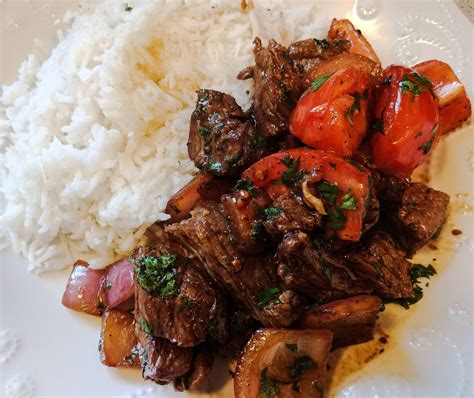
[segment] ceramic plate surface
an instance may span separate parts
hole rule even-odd
[[[443,140],[431,160],[429,168],[422,173],[433,187],[449,193],[452,199],[449,218],[440,238],[416,257],[420,263],[435,265],[439,275],[432,278],[422,301],[408,311],[390,305],[380,318],[381,328],[390,336],[382,354],[362,365],[376,347],[364,345],[347,350],[337,367],[331,395],[342,397],[457,397],[473,395],[473,269],[474,235],[473,198],[474,156],[473,125],[465,127]],[[233,397],[226,363],[216,364],[209,387],[213,393],[176,394],[171,387],[161,387],[142,381],[138,371],[110,369],[99,364],[97,347],[101,319],[66,310],[59,302],[70,270],[37,276],[28,272],[26,261],[8,250],[0,254],[0,391],[3,397],[164,397]],[[463,81],[473,100],[473,27],[454,3],[441,1],[359,0],[354,2],[343,0],[317,3],[329,22],[332,17],[349,18],[363,31],[375,48],[385,65],[392,63],[413,64],[422,60],[436,58],[448,62]],[[61,17],[67,9],[78,9],[78,1],[0,0],[0,83],[12,82],[22,60],[31,52],[47,54],[54,44],[57,29],[63,28]],[[455,236],[450,233],[455,228],[461,229],[464,234]]]

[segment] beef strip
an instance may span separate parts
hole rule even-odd
[[[379,312],[384,310],[384,306],[382,301],[378,296],[360,295],[344,299],[334,301],[306,311],[299,323],[300,327],[307,329],[326,329],[333,332],[333,349],[350,345],[357,344],[373,339],[373,332]]]
[[[254,41],[255,66],[253,67],[244,69],[238,76],[239,79],[246,79],[252,77],[255,79],[255,95],[254,110],[257,126],[257,130],[265,137],[271,137],[278,136],[288,131],[288,124],[290,114],[303,91],[302,80],[292,62],[288,57],[286,48],[279,44],[273,40],[269,41],[268,47],[263,47],[261,39],[257,37]]]
[[[376,225],[379,219],[380,211],[380,204],[377,198],[376,191],[372,183],[370,189],[368,202],[367,211],[364,220],[364,224],[363,231],[366,232]]]
[[[319,301],[326,301],[330,299],[342,298],[371,292],[382,297],[391,299],[412,297],[413,293],[412,283],[408,274],[411,264],[404,257],[405,253],[396,248],[394,241],[387,233],[380,231],[375,231],[363,242],[355,246],[351,245],[343,248],[337,253],[322,239],[314,239],[312,243],[307,234],[299,232],[287,234],[278,247],[277,256],[279,262],[278,273],[287,287],[300,291]]]
[[[157,338],[152,336],[144,331],[141,327],[136,314],[137,320],[135,330],[139,343],[139,355],[144,379],[149,379],[159,384],[167,384],[184,375],[191,369],[193,358],[193,349],[180,347],[162,338]]]
[[[195,351],[192,366],[188,373],[174,381],[174,386],[177,391],[181,391],[198,388],[203,383],[211,371],[214,359],[214,353],[208,345],[201,345],[195,349]]]
[[[349,51],[350,45],[349,41],[339,39],[331,40],[306,39],[292,43],[288,48],[287,54],[289,59],[292,60],[298,71],[302,76],[307,72],[314,68],[321,61],[332,57],[335,55]]]
[[[298,230],[308,232],[310,232],[321,226],[321,216],[317,213],[305,205],[302,198],[291,191],[288,191],[274,200],[272,207],[274,209],[274,213],[267,217],[265,222],[263,224],[266,230],[271,234],[276,235]]]
[[[239,355],[253,333],[258,328],[258,324],[250,315],[247,311],[234,304],[231,307],[229,313],[230,334],[226,344],[220,344],[217,348],[220,355],[230,358],[234,358]]]
[[[285,235],[277,250],[278,274],[287,287],[303,293],[318,301],[327,301],[333,299],[347,297],[372,291],[372,286],[363,278],[354,273],[344,262],[326,251],[317,240],[312,241],[306,233],[300,232],[292,232]]]
[[[136,302],[135,307],[139,310],[141,317],[148,325],[154,336],[166,338],[180,346],[185,347],[195,346],[204,340],[210,325],[216,317],[225,318],[225,310],[223,314],[221,309],[225,307],[223,296],[214,289],[205,275],[197,268],[200,266],[181,256],[178,256],[171,269],[174,274],[175,282],[171,282],[176,289],[174,293],[163,295],[155,292],[151,292],[139,283],[138,275],[135,271],[135,294]],[[170,251],[162,247],[148,247],[139,247],[134,251],[133,256],[137,268],[143,267],[144,271],[147,266],[141,265],[140,261],[147,258],[159,258],[163,255],[169,255]],[[224,342],[227,336],[221,336]]]
[[[270,206],[271,200],[265,191],[253,188],[249,190],[242,189],[222,196],[221,201],[223,205],[224,213],[229,221],[230,237],[235,248],[242,253],[257,253],[265,250],[265,246],[261,229],[261,224],[263,221],[262,214],[264,208]]]
[[[402,195],[401,206],[397,212],[395,224],[399,234],[396,235],[399,239],[403,246],[411,255],[428,242],[444,224],[446,220],[448,206],[450,198],[447,194],[429,187],[421,183],[411,183]]]
[[[398,207],[400,206],[404,192],[410,184],[408,180],[403,178],[381,173],[374,170],[372,172],[374,189],[375,188],[377,197],[381,204],[383,209]]]
[[[226,291],[257,320],[266,326],[278,327],[290,325],[297,318],[301,312],[302,305],[300,297],[282,288],[275,275],[272,256],[267,254],[247,256],[237,252],[229,240],[227,221],[223,213],[222,206],[216,203],[208,202],[201,208],[193,210],[191,219],[184,220],[180,223],[169,225],[166,229],[170,236],[178,242],[188,251],[188,255],[196,258],[208,274],[220,287]],[[269,300],[262,301],[262,295],[271,296]]]
[[[368,239],[359,246],[346,253],[343,257],[354,272],[364,276],[370,283],[375,294],[388,299],[406,298],[413,296],[413,287],[408,272],[412,265],[405,258],[406,253],[401,250],[397,249],[395,243],[390,235],[382,231],[375,231]]]
[[[232,96],[213,90],[199,90],[196,108],[192,114],[190,125],[188,147],[189,157],[199,169],[220,176],[237,174],[260,158],[263,152],[263,143],[256,131],[253,124]]]

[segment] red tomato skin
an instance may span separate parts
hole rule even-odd
[[[300,158],[300,169],[309,172],[316,169],[321,175],[323,179],[339,188],[341,197],[350,190],[356,199],[357,210],[343,210],[347,220],[343,229],[335,232],[341,240],[359,241],[362,232],[367,203],[370,193],[370,184],[371,174],[369,170],[350,161],[333,152],[304,148],[295,148],[288,150],[284,150],[268,156],[257,162],[242,173],[241,178],[244,179],[248,178],[253,181],[254,186],[265,189],[272,199],[274,199],[290,189],[282,184],[274,184],[275,180],[281,179],[281,175],[288,168],[279,160],[288,156],[294,159]]]
[[[437,101],[427,85],[423,85],[426,90],[416,96],[410,91],[403,93],[400,87],[400,83],[404,76],[415,71],[407,67],[393,65],[385,69],[384,76],[391,81],[388,85],[384,83],[377,87],[374,93],[375,98],[374,117],[383,122],[383,132],[374,132],[370,140],[372,158],[377,168],[383,172],[401,177],[408,177],[414,169],[424,162],[436,146],[441,136],[438,132],[439,113]]]
[[[333,151],[343,156],[351,156],[356,150],[366,133],[368,124],[368,107],[369,81],[366,74],[356,69],[343,69],[335,73],[315,91],[310,88],[306,94],[301,97],[290,117],[290,132],[304,143],[316,149]],[[360,109],[349,112],[355,101],[354,93],[358,93],[361,98],[359,99]]]

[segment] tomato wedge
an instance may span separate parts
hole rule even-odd
[[[273,200],[290,188],[281,181],[286,178],[291,180],[288,175],[290,171],[296,175],[302,171],[306,173],[317,170],[324,180],[338,188],[336,204],[340,205],[347,192],[354,196],[355,209],[341,209],[346,219],[342,228],[336,231],[337,236],[344,240],[358,241],[361,235],[370,192],[370,171],[354,162],[344,158],[333,152],[304,148],[297,148],[278,152],[262,159],[243,172],[241,177],[243,180],[250,179],[256,187],[265,189]],[[292,160],[293,166],[292,170],[285,164],[289,164],[288,160]]]
[[[413,170],[425,161],[437,144],[440,138],[438,120],[438,103],[431,90],[431,83],[424,77],[418,74],[412,69],[401,66],[392,65],[384,70],[386,82],[375,89],[375,106],[374,133],[370,139],[372,158],[377,168],[389,174],[401,177],[408,177]]]
[[[291,115],[289,127],[291,134],[298,138],[304,143],[314,148],[330,151],[334,151],[343,156],[351,156],[360,144],[367,130],[368,120],[368,109],[369,81],[365,73],[356,69],[343,69],[315,80],[305,94],[301,97]]]

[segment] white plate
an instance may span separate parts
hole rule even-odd
[[[427,249],[417,257],[421,262],[434,264],[439,272],[425,291],[425,298],[408,312],[391,306],[381,315],[381,322],[390,339],[385,351],[349,377],[337,379],[332,393],[342,397],[434,397],[473,396],[473,248],[473,187],[474,153],[471,125],[443,140],[432,160],[430,169],[431,185],[450,194],[452,198],[450,217],[435,250]],[[40,277],[28,273],[25,261],[7,250],[1,254],[0,373],[0,390],[5,397],[85,397],[128,396],[163,397],[186,396],[141,380],[139,371],[110,369],[101,365],[98,358],[99,319],[67,310],[59,303],[69,271],[47,274]],[[343,0],[321,3],[321,13],[328,17],[349,17],[364,32],[379,54],[384,64],[397,63],[411,64],[425,59],[438,58],[450,63],[466,85],[473,100],[472,26],[453,3],[440,1],[412,1]],[[46,52],[54,43],[54,34],[61,25],[60,16],[69,8],[77,7],[78,1],[0,0],[0,63],[2,84],[14,80],[17,67],[29,52]],[[231,383],[222,388],[227,376],[227,365],[216,366],[212,383],[219,390],[211,394],[203,392],[199,396],[231,397]],[[365,353],[350,349],[345,355],[351,354],[363,360]],[[456,237],[449,232],[456,226],[464,233]]]

